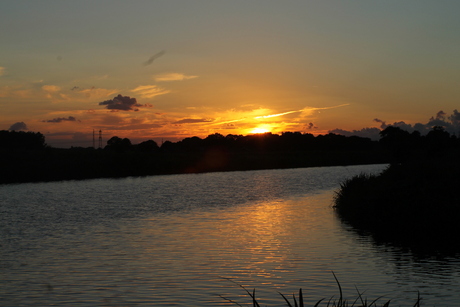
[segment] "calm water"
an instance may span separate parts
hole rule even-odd
[[[361,237],[340,223],[331,208],[334,191],[344,179],[361,172],[377,173],[386,167],[381,165],[238,172],[198,174],[9,185],[0,186],[0,306],[236,306],[230,300],[249,307],[250,299],[239,284],[251,290],[256,287],[256,294],[263,306],[285,306],[277,291],[288,294],[302,288],[309,304],[338,294],[332,271],[338,276],[347,298],[356,299],[356,287],[370,299],[383,295],[392,300],[392,306],[412,306],[419,290],[424,299],[423,306],[457,306],[460,301],[460,262],[458,258],[436,257],[418,258],[408,252],[388,246],[376,246],[369,238]]]

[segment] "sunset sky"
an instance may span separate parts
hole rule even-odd
[[[210,134],[246,134],[268,131],[275,133],[294,131],[323,134],[333,131],[360,131],[364,128],[381,128],[383,124],[399,122],[412,127],[418,123],[425,124],[434,119],[453,122],[460,116],[455,110],[460,109],[460,1],[389,0],[385,1],[225,0],[177,0],[159,1],[85,0],[73,1],[43,0],[37,1],[1,0],[0,8],[0,130],[24,130],[44,133],[48,144],[58,147],[92,146],[93,130],[102,130],[104,141],[113,136],[126,137],[135,143],[150,139],[175,141],[192,136],[205,137]]]

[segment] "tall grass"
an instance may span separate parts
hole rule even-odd
[[[327,307],[389,307],[391,300],[389,300],[380,305],[379,300],[383,298],[381,296],[369,302],[363,297],[361,292],[357,288],[357,297],[351,301],[344,298],[342,288],[339,281],[333,271],[332,273],[338,286],[339,294],[337,300],[332,297],[327,300],[323,298],[317,301],[313,306],[314,307],[326,306]],[[278,292],[284,300],[287,307],[306,307],[303,294],[300,287],[297,298],[294,293],[291,300],[280,292]],[[244,290],[251,298],[253,307],[262,307],[256,298],[256,292],[254,288],[252,292],[248,290],[243,286],[230,279],[224,278],[236,284]],[[421,299],[419,292],[417,298],[413,306],[414,307],[420,307]],[[220,295],[221,298],[229,302],[242,307],[239,303]]]
[[[446,160],[429,163],[425,161],[417,161],[409,163],[392,165],[379,175],[369,175],[363,174],[350,178],[342,183],[334,198],[334,207],[339,217],[359,231],[369,232],[380,241],[389,241],[407,245],[411,245],[426,249],[460,250],[460,242],[457,235],[460,230],[460,205],[460,193],[458,193],[458,187],[460,183],[460,165],[459,161]]]

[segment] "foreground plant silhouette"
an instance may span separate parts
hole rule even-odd
[[[339,292],[339,297],[337,300],[333,300],[333,296],[325,303],[327,307],[378,307],[377,303],[383,296],[379,297],[369,303],[356,288],[358,296],[353,302],[349,302],[349,301],[343,298],[343,294],[341,285],[333,271],[332,273],[338,286]],[[284,295],[280,291],[279,294],[283,297],[288,307],[305,307],[304,299],[303,298],[302,289],[299,289],[298,298],[293,293],[292,302]],[[255,289],[253,289],[252,293],[243,286],[239,284],[228,278],[224,278],[234,283],[246,291],[246,293],[252,298],[252,307],[261,307],[256,299],[255,294]],[[223,296],[219,295],[223,299],[234,304],[242,307],[242,305],[234,301]],[[420,303],[421,299],[419,293],[418,294],[417,299],[413,307],[421,307]],[[325,299],[324,297],[315,303],[314,307],[318,307]],[[385,307],[389,307],[391,299],[379,306]]]

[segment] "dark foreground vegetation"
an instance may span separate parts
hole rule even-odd
[[[340,284],[334,273],[332,273],[338,286],[339,294],[337,298],[332,297],[328,299],[326,298],[322,298],[315,303],[314,307],[324,306],[329,307],[379,307],[377,306],[385,307],[389,307],[391,300],[387,300],[382,297],[378,297],[371,301],[364,297],[362,293],[357,289],[357,294],[355,298],[350,300],[345,298]],[[280,292],[279,293],[286,303],[286,306],[291,307],[302,307],[306,306],[303,295],[302,289],[299,289],[298,296],[292,293],[292,299],[290,296],[286,296]],[[240,287],[248,294],[252,301],[252,306],[257,307],[261,306],[256,297],[256,293],[255,289],[251,292],[247,290],[244,286],[237,284]],[[414,304],[409,306],[417,307],[421,307],[421,299],[419,293],[418,294]],[[236,305],[241,306],[240,304],[224,296],[219,296],[223,299]],[[235,282],[230,279],[230,281]]]
[[[244,136],[213,134],[205,138],[191,137],[175,143],[167,141],[160,146],[152,140],[133,145],[128,138],[112,137],[107,141],[107,145],[102,149],[74,147],[69,149],[52,148],[46,145],[44,136],[40,133],[28,132],[0,131],[0,183],[11,183],[117,177],[188,173],[285,168],[343,165],[388,163],[388,153],[380,147],[379,143],[366,138],[356,137],[348,137],[332,134],[316,136],[294,132],[287,132],[280,135],[268,133]]]
[[[460,252],[460,240],[457,236],[460,232],[460,152],[457,138],[451,136],[440,128],[435,128],[430,135],[426,138],[424,143],[420,143],[421,138],[417,139],[398,131],[402,135],[391,140],[385,139],[392,151],[392,162],[388,168],[379,175],[363,175],[356,176],[344,182],[336,194],[335,201],[335,209],[344,222],[349,224],[362,233],[371,234],[378,243],[390,242],[413,249],[420,252],[429,251]],[[385,140],[383,135],[381,141]]]

